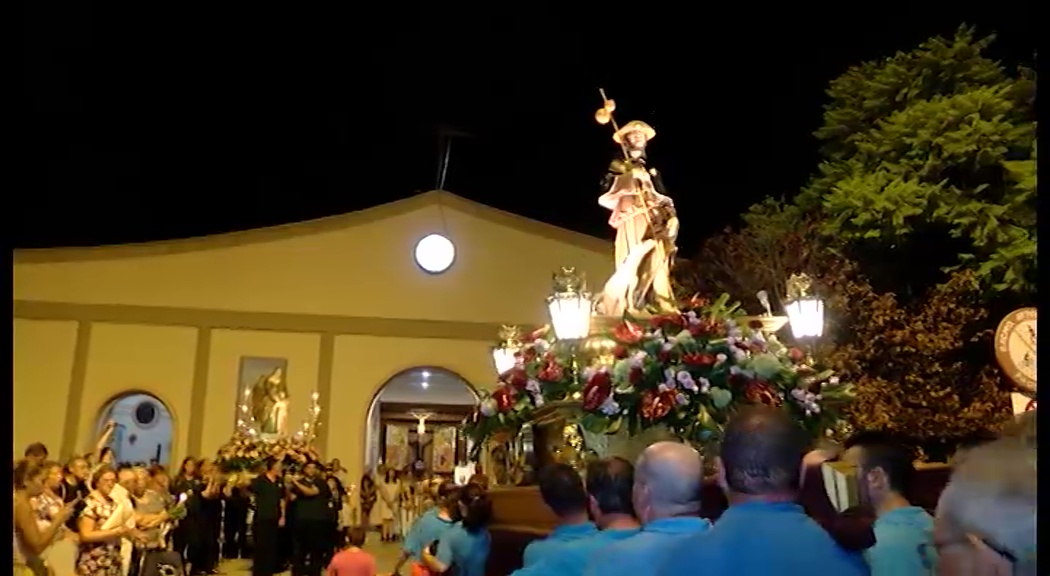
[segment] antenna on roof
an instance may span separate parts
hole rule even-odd
[[[467,138],[473,137],[473,134],[452,127],[447,125],[439,125],[437,131],[439,150],[439,159],[436,176],[435,185],[435,189],[444,191],[447,178],[453,140],[458,137]]]

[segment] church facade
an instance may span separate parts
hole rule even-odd
[[[268,358],[285,360],[289,420],[293,429],[308,416],[311,395],[316,392],[321,410],[316,444],[326,458],[340,458],[352,477],[360,477],[369,407],[378,392],[391,377],[418,366],[452,371],[478,390],[495,383],[491,351],[500,324],[534,326],[547,322],[545,299],[551,291],[551,272],[572,265],[596,285],[612,272],[612,243],[503,212],[442,191],[436,191],[346,215],[277,227],[194,239],[100,248],[16,251],[14,255],[14,449],[17,456],[28,442],[43,441],[61,458],[91,449],[101,412],[117,398],[136,392],[155,396],[172,415],[172,464],[189,455],[210,457],[235,431],[244,358]],[[420,240],[434,233],[450,241],[455,253],[447,269],[415,258]],[[447,244],[431,249],[430,259],[450,259]]]

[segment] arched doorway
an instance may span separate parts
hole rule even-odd
[[[148,464],[157,463],[168,467],[170,463],[173,434],[173,419],[170,411],[162,401],[153,395],[139,392],[131,392],[117,397],[105,406],[101,412],[96,427],[96,434],[100,435],[108,421],[113,420],[117,425],[109,444],[118,463]]]
[[[478,396],[472,385],[454,372],[436,367],[416,367],[397,374],[384,384],[374,398],[369,409],[366,433],[365,469],[370,470],[380,463],[406,471],[417,480],[437,475],[451,477],[457,464],[465,463],[471,447],[461,432],[461,423],[478,402]]]

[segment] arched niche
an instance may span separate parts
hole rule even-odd
[[[460,375],[450,370],[432,366],[420,366],[404,370],[391,377],[378,389],[371,401],[365,426],[365,470],[372,470],[381,462],[400,469],[408,468],[417,477],[433,474],[452,474],[452,467],[464,461],[470,447],[461,435],[462,421],[478,403],[478,393],[474,386]],[[448,428],[455,429],[455,452],[449,463],[447,448],[450,432]],[[389,443],[403,446],[403,450],[387,449],[389,434],[397,434],[397,438],[389,438]],[[420,438],[418,431],[421,420],[424,427],[424,436]],[[388,458],[400,458],[401,462],[390,462]]]
[[[171,465],[175,426],[172,412],[165,402],[153,394],[141,391],[128,391],[115,397],[105,404],[99,413],[94,430],[97,437],[101,435],[107,422],[111,420],[116,422],[117,426],[108,445],[114,450],[116,462],[149,464],[153,462],[166,466]]]

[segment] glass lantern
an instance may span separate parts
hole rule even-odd
[[[511,326],[505,325],[501,327],[499,334],[499,344],[492,349],[492,355],[497,374],[501,375],[514,367],[517,362],[516,356],[521,347],[520,336],[519,329],[515,326]]]
[[[551,323],[556,337],[560,340],[577,340],[587,337],[589,333],[593,306],[593,302],[590,293],[586,291],[584,281],[581,275],[577,274],[573,268],[564,268],[554,275],[554,292],[547,300]]]
[[[812,282],[806,274],[794,274],[787,280],[787,302],[785,306],[791,330],[795,339],[818,338],[822,336],[824,327],[824,303],[820,298],[810,293]]]

